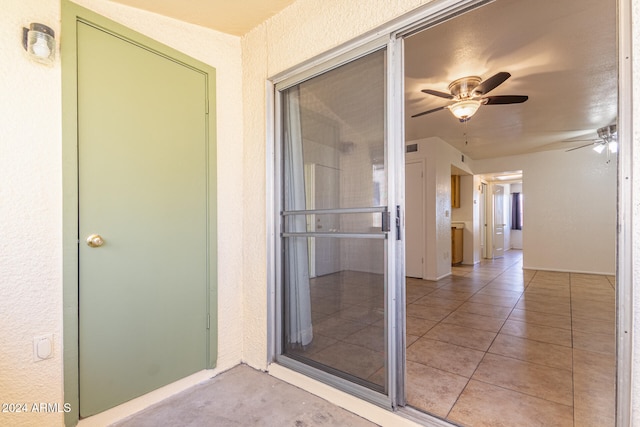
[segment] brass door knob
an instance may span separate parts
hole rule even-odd
[[[87,245],[90,247],[99,247],[103,245],[104,244],[104,240],[103,239],[100,235],[96,234],[91,234],[93,235],[88,236],[86,240]]]

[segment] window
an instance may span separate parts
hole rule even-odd
[[[523,195],[517,191],[516,193],[512,193],[511,214],[511,230],[522,230],[523,220]]]

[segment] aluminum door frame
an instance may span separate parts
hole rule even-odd
[[[399,317],[398,301],[405,301],[397,295],[403,291],[404,286],[397,286],[396,271],[399,264],[403,269],[403,263],[398,263],[398,252],[402,250],[403,242],[398,238],[401,234],[396,226],[392,226],[385,240],[385,296],[387,309],[385,313],[386,326],[387,370],[387,394],[383,394],[300,362],[282,354],[283,346],[281,332],[284,326],[281,314],[283,296],[279,284],[283,281],[282,264],[282,236],[284,232],[280,219],[283,211],[281,185],[283,179],[282,168],[282,148],[280,143],[283,133],[280,120],[275,120],[273,154],[274,163],[273,200],[274,205],[272,233],[274,251],[273,264],[274,281],[270,292],[275,309],[273,313],[274,327],[270,337],[270,360],[372,403],[390,409],[397,407],[398,395],[397,363],[400,359],[404,364],[404,334],[391,333],[387,331],[396,330],[404,331],[404,325],[398,326],[398,319],[404,320],[404,310]],[[390,78],[391,61],[393,50],[397,48],[397,43],[390,43],[388,36],[378,38],[356,50],[340,56],[325,65],[280,81],[273,81],[275,117],[280,117],[282,109],[281,92],[299,83],[380,50],[387,50],[386,78],[388,83],[399,79],[394,76]],[[389,126],[389,117],[386,116],[385,137],[385,167],[387,171],[387,205],[394,225],[396,212],[395,206],[402,207],[396,197],[398,169],[396,165],[398,156],[391,147],[403,147],[391,133],[396,131],[396,126]],[[388,116],[391,109],[388,105],[388,100],[398,98],[389,94],[397,88],[387,86],[385,96],[387,103],[385,110]],[[397,342],[400,334],[402,343]]]

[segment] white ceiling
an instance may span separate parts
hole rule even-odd
[[[296,0],[110,0],[112,1],[174,18],[186,22],[210,28],[226,33],[240,36],[245,34],[250,30],[282,10]]]
[[[616,0],[498,0],[408,38],[405,44],[406,139],[411,140],[432,136],[440,137],[473,159],[481,159],[543,150],[576,147],[586,142],[566,142],[567,139],[596,139],[596,129],[615,122],[617,111]],[[501,71],[511,72],[512,77],[492,91],[489,95],[529,95],[529,100],[522,104],[481,106],[478,112],[466,123],[460,123],[447,109],[416,118],[409,116],[452,102],[420,92],[426,88],[447,92],[449,82],[461,77],[476,75],[485,79]]]
[[[596,129],[616,122],[617,108],[616,0],[498,0],[416,34],[406,39],[405,48],[406,140],[438,136],[457,148],[470,158],[480,159],[552,149],[566,149],[585,144],[585,141],[567,142],[568,139],[584,140],[596,138]],[[295,0],[111,0],[231,34],[241,35],[291,4]],[[529,95],[529,100],[522,104],[483,106],[469,122],[461,123],[446,110],[415,118],[410,115],[451,103],[445,99],[422,93],[421,89],[427,88],[447,92],[449,82],[461,77],[476,75],[485,79],[501,71],[511,72],[511,78],[492,91],[489,95]]]

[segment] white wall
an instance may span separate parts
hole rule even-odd
[[[0,394],[3,402],[63,402],[62,337],[62,253],[61,70],[59,57],[52,68],[31,62],[24,54],[21,44],[22,27],[38,21],[53,28],[57,39],[64,41],[64,34],[60,34],[60,0],[23,0],[5,2],[0,18],[0,94],[0,260],[0,373]],[[217,68],[218,160],[218,194],[220,209],[218,219],[219,247],[219,347],[218,370],[230,368],[242,360],[242,252],[242,205],[243,201],[242,160],[242,100],[238,95],[242,90],[242,78],[240,38],[220,33],[123,6],[104,0],[83,0],[77,2]],[[30,414],[15,415],[3,413],[0,417],[0,425],[62,425],[62,414]],[[32,359],[32,337],[47,333],[54,333],[54,350],[52,359],[34,363]]]
[[[451,195],[451,165],[470,173],[470,164],[461,162],[461,153],[439,138],[434,137],[420,140],[407,142],[407,144],[418,144],[418,152],[406,153],[405,158],[408,162],[410,160],[425,159],[425,252],[424,277],[428,280],[437,280],[451,274],[451,224],[452,218]]]
[[[526,207],[524,211],[523,248],[524,268],[607,274],[615,274],[616,204],[616,166],[614,160],[607,165],[605,154],[600,155],[587,148],[568,152],[561,150],[536,153],[530,155],[506,157],[488,160],[475,160],[474,173],[485,173],[509,170],[522,170],[526,181]]]

